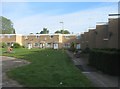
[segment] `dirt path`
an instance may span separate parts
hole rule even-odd
[[[75,58],[73,54],[74,53],[72,53],[68,51],[67,52],[67,53],[71,58],[76,67],[77,67],[81,70],[83,74],[85,74],[88,79],[91,80],[91,81],[95,87],[109,87],[107,88],[114,87],[112,88],[117,87],[119,87],[119,84],[120,82],[118,82],[118,77],[111,76],[106,74],[103,74],[103,73],[92,68],[87,65],[88,63],[88,57],[84,56],[82,56],[79,58]]]
[[[2,87],[24,87],[21,85],[16,81],[9,78],[8,77],[7,75],[6,77],[6,72],[13,68],[14,68],[26,65],[27,64],[28,64],[30,63],[26,61],[21,59],[18,59],[11,57],[0,56],[0,60],[2,60]]]

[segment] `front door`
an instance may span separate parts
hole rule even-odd
[[[41,49],[43,47],[42,43],[40,43],[39,46]]]
[[[32,44],[28,43],[28,49],[31,49],[32,48]]]
[[[56,43],[54,43],[53,47],[54,49],[58,49],[58,44]]]
[[[80,44],[77,44],[76,47],[76,49],[80,49]]]

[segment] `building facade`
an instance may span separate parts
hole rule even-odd
[[[120,33],[120,27],[119,29],[120,23],[119,24],[120,19],[119,14],[114,14],[114,15],[110,15],[110,19],[109,17],[108,22],[104,23],[103,22],[101,23],[102,22],[97,23],[96,28],[92,29],[88,29],[90,30],[88,32],[84,32],[84,34],[81,34],[81,39],[80,37],[81,45],[81,49],[83,49],[83,50],[88,47],[91,49],[94,48],[103,48],[101,49],[106,48],[113,48],[120,49],[119,43],[120,41],[119,37],[118,37]],[[112,17],[114,16],[114,18]]]
[[[5,43],[9,46],[11,46],[15,43],[18,43],[22,46],[26,47],[30,49],[31,48],[52,48],[56,49],[63,48],[70,48],[70,44],[73,42],[77,43],[76,44],[76,48],[79,49],[80,49],[80,35],[70,34],[32,34],[28,35],[12,34],[1,34],[0,37],[0,42],[4,42]]]

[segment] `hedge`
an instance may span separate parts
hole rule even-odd
[[[108,50],[104,50],[106,49],[102,50],[104,49],[95,49],[90,51],[89,60],[89,65],[90,65],[103,72],[111,75],[119,75],[119,60],[118,55],[119,57],[120,53],[118,50],[112,50],[114,51]]]

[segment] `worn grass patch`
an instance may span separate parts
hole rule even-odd
[[[68,56],[64,50],[60,50],[46,49],[30,49],[32,50],[24,49],[14,49],[14,52],[16,53],[7,54],[9,53],[3,53],[3,55],[16,57],[17,58],[21,58],[27,60],[31,62],[31,64],[21,67],[13,69],[12,70],[8,72],[8,76],[18,81],[18,82],[26,87],[91,87],[91,82],[82,74],[80,70],[75,67]]]

